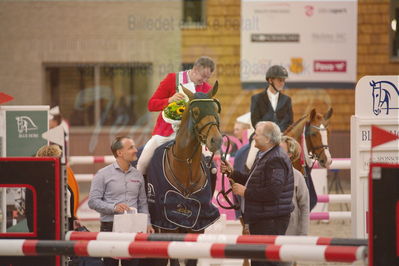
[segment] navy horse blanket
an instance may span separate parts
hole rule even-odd
[[[204,186],[187,197],[181,194],[168,180],[165,175],[165,159],[167,147],[173,144],[173,140],[162,145],[155,150],[154,155],[147,170],[147,196],[152,225],[163,229],[174,230],[180,227],[190,229],[194,231],[199,231],[204,229],[215,222],[220,216],[219,212],[215,205],[211,202],[212,197],[211,180],[211,172],[205,165],[205,157],[200,164],[207,176],[207,180]]]

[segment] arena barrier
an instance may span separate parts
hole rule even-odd
[[[112,163],[116,160],[115,159],[113,155],[110,155],[106,156],[70,156],[69,159],[69,164],[72,165],[92,164],[95,163],[104,163],[108,164]],[[332,164],[329,169],[329,170],[333,170],[350,169],[351,165],[351,159],[349,158],[332,158]],[[316,160],[314,167],[312,168],[317,169],[321,169],[322,167],[321,168]]]
[[[276,235],[243,235],[221,234],[182,234],[172,233],[158,234],[136,233],[97,232],[86,232],[68,231],[65,237],[66,240],[89,240],[112,241],[171,241],[188,242],[211,243],[236,244],[262,244],[285,245],[318,245],[341,246],[368,246],[368,239],[362,239],[338,238],[311,236],[298,236]]]
[[[72,165],[92,164],[97,163],[103,163],[110,164],[114,162],[115,161],[115,157],[113,155],[109,155],[107,156],[70,156],[69,159],[69,164]]]
[[[138,242],[118,241],[100,241],[96,240],[88,241],[84,240],[76,241],[36,240],[0,240],[0,256],[48,256],[59,255],[76,256],[134,258],[176,258],[180,259],[211,258],[229,258],[240,259],[244,258],[261,260],[284,261],[302,261],[325,262],[343,262],[352,263],[356,261],[361,261],[365,262],[367,258],[368,248],[364,246],[315,246],[294,245],[236,244],[173,242],[147,241]]]
[[[105,163],[111,163],[115,161],[115,157],[111,155],[109,156],[71,156],[68,162],[72,165],[82,164]],[[347,219],[351,219],[351,212],[314,212],[310,214],[310,220],[324,220]],[[351,203],[351,194],[329,194],[327,195],[318,195],[318,203]],[[329,170],[350,169],[351,158],[333,158],[333,162]],[[93,174],[76,174],[75,177],[78,182],[91,182],[94,176]],[[320,168],[316,160],[316,162],[314,168]]]
[[[351,219],[351,212],[349,211],[343,211],[339,212],[312,212],[309,214],[310,218],[310,220],[324,220],[343,219]]]
[[[320,203],[351,203],[351,195],[349,194],[327,194],[325,195],[317,195],[317,202]]]
[[[70,156],[69,160],[69,164],[72,165],[92,164],[97,163],[104,163],[109,164],[114,162],[115,160],[114,156],[110,155],[111,156]],[[350,169],[351,159],[349,158],[332,158],[333,162],[329,170],[333,170]],[[75,177],[78,182],[90,182],[93,178],[94,174],[75,174]],[[317,160],[314,166],[314,169],[321,169],[320,165],[319,167]]]

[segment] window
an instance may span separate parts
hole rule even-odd
[[[149,81],[152,74],[152,68],[151,64],[143,64],[90,64],[68,65],[49,65],[45,66],[46,79],[46,87],[51,96],[51,106],[59,106],[62,114],[69,122],[71,126],[93,126],[98,125],[113,126],[136,125],[138,121],[144,117],[147,112],[147,104],[149,89]]]
[[[183,3],[183,25],[185,26],[189,26],[204,25],[205,23],[205,13],[206,1],[204,0],[184,0]]]
[[[398,25],[399,21],[399,1],[397,0],[391,0],[391,21],[390,29],[391,48],[392,46],[391,53],[391,57],[394,59],[399,60],[399,29]]]

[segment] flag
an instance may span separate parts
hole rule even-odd
[[[1,104],[5,103],[14,99],[13,97],[2,92],[0,92],[0,104]]]
[[[399,137],[398,136],[383,129],[382,129],[379,127],[372,125],[371,128],[371,134],[372,132],[371,139],[371,147],[373,148],[377,146],[394,140],[399,139]]]

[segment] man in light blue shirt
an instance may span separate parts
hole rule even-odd
[[[100,213],[101,226],[100,231],[108,232],[112,231],[114,214],[120,214],[130,210],[131,207],[136,208],[139,213],[144,213],[148,214],[148,224],[147,233],[155,233],[150,223],[150,220],[144,180],[142,174],[135,168],[131,166],[131,162],[137,159],[137,149],[134,142],[129,136],[116,137],[111,146],[112,152],[116,159],[116,162],[101,169],[95,175],[91,185],[88,204],[90,208],[95,210]],[[104,261],[105,265],[118,265],[118,261],[107,257]],[[123,260],[121,265],[133,265],[129,261]]]

